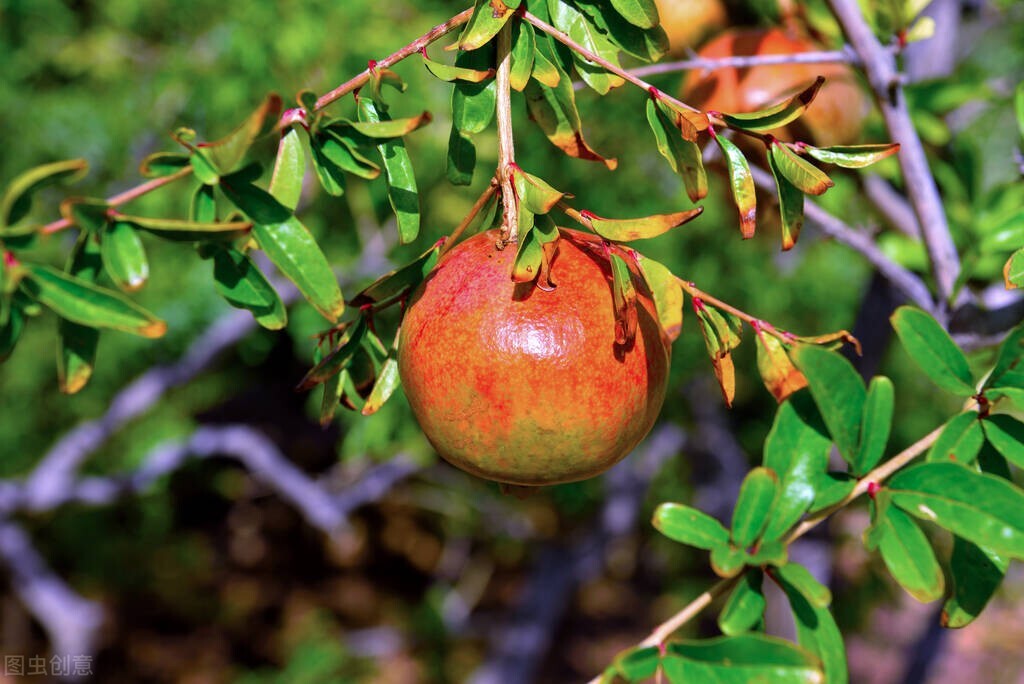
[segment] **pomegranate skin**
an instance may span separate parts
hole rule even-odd
[[[772,131],[776,136],[789,141],[810,134],[811,141],[821,146],[851,144],[859,139],[870,105],[850,65],[835,63],[764,65],[741,69],[729,68],[707,72],[695,71],[688,74],[682,93],[684,101],[706,110],[734,113],[755,111],[793,95],[810,84],[820,75],[825,77],[825,83],[815,99],[802,116],[785,130]],[[765,29],[734,29],[723,32],[703,46],[698,53],[699,57],[711,59],[735,56],[790,54],[821,50],[820,46],[809,39],[791,34],[780,28]]]
[[[552,262],[551,280],[558,285],[552,292],[510,280],[515,248],[496,249],[497,230],[473,236],[451,250],[413,295],[403,321],[398,350],[399,371],[406,396],[425,435],[443,459],[481,478],[517,485],[547,485],[586,479],[602,472],[626,456],[652,428],[664,400],[670,353],[649,297],[638,295],[638,331],[632,345],[616,345],[610,270],[598,239],[563,228],[557,254]]]

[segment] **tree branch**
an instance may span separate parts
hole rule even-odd
[[[502,238],[505,243],[516,243],[518,239],[518,203],[515,193],[512,175],[515,162],[514,139],[512,124],[510,75],[511,65],[511,34],[512,22],[508,21],[502,28],[497,36],[496,107],[496,116],[498,132],[498,159],[497,178],[500,184],[503,209]]]
[[[847,38],[862,60],[864,70],[885,120],[891,139],[901,145],[898,157],[907,188],[907,193],[921,229],[921,236],[928,252],[940,300],[938,310],[934,312],[943,324],[947,322],[949,302],[960,270],[960,263],[935,180],[930,171],[922,143],[914,128],[903,90],[894,55],[886,50],[876,38],[863,16],[856,0],[829,0],[830,5]]]

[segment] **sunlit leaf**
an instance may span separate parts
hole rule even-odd
[[[134,291],[140,289],[149,277],[149,266],[144,247],[135,229],[131,223],[119,220],[110,222],[101,233],[100,247],[104,269],[116,286],[125,291]]]
[[[788,598],[796,623],[798,643],[816,655],[822,663],[825,677],[823,681],[829,684],[847,684],[849,678],[846,657],[846,651],[841,633],[829,609],[818,605],[797,586],[788,581],[783,577],[776,575],[776,579]]]
[[[1008,289],[1015,289],[1024,287],[1024,247],[1014,252],[1007,261],[1003,271],[1005,286]]]
[[[742,548],[750,547],[759,538],[770,518],[778,493],[778,478],[775,471],[759,466],[748,473],[742,484],[733,514],[731,532],[732,539],[736,545]]]
[[[803,147],[809,155],[820,161],[846,168],[862,168],[873,164],[892,155],[899,151],[900,147],[899,143],[863,145],[849,146],[836,146],[821,148],[807,146]]]
[[[931,545],[923,531],[908,515],[895,506],[887,505],[880,511],[876,510],[873,526],[876,542],[884,562],[892,577],[919,602],[931,602],[941,597],[945,590],[944,576]]]
[[[859,444],[855,455],[851,462],[852,472],[858,476],[863,476],[878,464],[884,454],[891,430],[894,408],[894,390],[892,382],[884,376],[875,376],[868,387],[861,424]]]
[[[821,195],[834,185],[833,181],[823,172],[812,164],[795,153],[785,144],[774,140],[769,149],[774,162],[774,167],[780,170],[787,179],[802,192],[815,195]]]
[[[795,392],[807,386],[807,381],[805,377],[793,364],[785,347],[775,336],[759,330],[757,334],[757,364],[759,372],[767,389],[775,398],[780,403]]]
[[[387,180],[389,201],[395,214],[401,243],[406,244],[415,240],[419,233],[420,223],[420,199],[411,158],[402,139],[382,142],[378,147],[383,162]],[[359,116],[369,122],[388,122],[390,118],[387,112],[379,107],[371,100],[359,98]]]
[[[908,306],[901,306],[891,317],[892,324],[902,344],[912,359],[938,387],[959,396],[968,397],[975,393],[973,380],[966,358],[947,333],[933,318],[921,310]]]
[[[636,261],[653,299],[661,326],[670,341],[676,340],[681,333],[683,322],[684,293],[677,279],[665,266],[636,252]]]
[[[480,70],[446,64],[432,60],[424,53],[422,53],[422,60],[424,65],[429,72],[439,79],[445,81],[450,82],[458,80],[474,83],[479,83],[490,78],[494,78],[494,69]]]
[[[798,589],[805,599],[812,605],[818,608],[826,608],[832,603],[832,595],[829,589],[818,581],[805,566],[795,563],[787,563],[771,569],[773,576]]]
[[[580,213],[586,224],[602,237],[608,240],[619,242],[626,242],[634,240],[653,238],[694,219],[703,212],[703,206],[693,209],[680,212],[629,219],[611,219],[597,216],[591,212],[585,211]]]
[[[927,461],[951,460],[969,464],[974,461],[982,447],[985,440],[985,436],[979,414],[973,411],[966,411],[949,420],[929,451]]]
[[[551,211],[565,195],[540,178],[524,171],[520,168],[516,167],[513,171],[514,186],[519,199],[524,203],[529,210],[535,214],[545,214]]]
[[[200,184],[193,194],[190,209],[190,216],[192,221],[199,223],[215,223],[217,218],[217,211],[215,195],[213,186]]]
[[[400,384],[397,359],[397,346],[401,329],[396,332],[395,340],[378,374],[372,390],[367,399],[361,411],[362,415],[367,416],[377,412],[391,396]]]
[[[283,133],[279,145],[274,168],[269,187],[271,195],[286,208],[292,211],[296,210],[302,191],[306,165],[305,153],[303,149],[298,128],[293,127]]]
[[[719,627],[723,633],[730,636],[748,632],[763,619],[766,603],[762,590],[763,574],[759,569],[750,569],[744,574],[731,593],[717,620]]]
[[[632,24],[641,28],[650,28],[656,26],[659,21],[658,11],[654,0],[611,0],[612,5],[617,12],[624,18]]]
[[[775,155],[768,154],[769,167],[775,180],[779,201],[782,232],[782,250],[789,250],[796,244],[804,222],[804,193],[789,181],[784,172],[779,168]]]
[[[696,682],[712,684],[737,684],[755,682],[771,682],[775,684],[824,684],[825,680],[821,668],[821,662],[810,653],[780,638],[753,633],[702,640],[684,640],[669,642],[662,660],[662,667],[670,684],[692,684]]]
[[[68,394],[75,394],[85,387],[92,375],[95,364],[100,330],[61,318],[58,325],[58,350],[57,357],[58,379],[61,392]],[[90,233],[82,232],[69,256],[65,270],[69,275],[88,282],[95,282],[103,267],[98,238]],[[4,356],[0,348],[0,357]]]
[[[156,218],[116,214],[116,218],[118,222],[128,223],[140,230],[170,240],[190,242],[195,241],[230,241],[246,235],[251,229],[251,224],[243,221],[206,223],[188,220]]]
[[[742,322],[731,314],[724,314],[697,298],[693,298],[693,306],[701,326],[701,331],[727,406],[731,406],[735,391],[735,383],[734,366],[729,353],[739,345],[741,339],[739,335],[742,328]]]
[[[234,172],[244,159],[245,155],[255,140],[272,129],[276,123],[281,110],[282,102],[278,95],[272,93],[263,102],[235,131],[219,141],[204,144],[199,146],[220,176]]]
[[[793,360],[808,382],[810,390],[833,439],[845,461],[853,465],[856,460],[867,393],[862,380],[850,362],[837,353],[813,346],[801,345],[793,351]]]
[[[13,229],[27,216],[31,208],[33,194],[42,188],[55,183],[72,183],[82,178],[88,172],[88,163],[82,158],[45,164],[31,169],[17,176],[10,182],[0,198],[0,235],[11,235],[16,233]]]
[[[730,184],[735,205],[739,213],[741,234],[745,240],[754,237],[756,227],[756,193],[753,179],[748,162],[740,149],[733,143],[723,136],[715,134],[714,138],[721,149],[728,165]]]
[[[723,113],[722,118],[729,126],[749,131],[760,132],[766,132],[784,126],[800,117],[817,94],[825,79],[819,76],[812,85],[791,98],[774,106],[758,111],[746,113]]]
[[[732,544],[721,546],[717,546],[711,549],[710,560],[713,571],[719,576],[725,578],[735,577],[746,567],[748,560],[748,556],[745,550],[737,547]]]
[[[586,160],[602,162],[610,169],[616,168],[618,162],[612,158],[607,159],[596,152],[587,144],[582,134],[582,126],[576,106],[571,80],[563,73],[557,86],[551,87],[542,84],[535,79],[531,79],[524,91],[532,118],[552,143],[570,156]]]
[[[619,67],[618,49],[590,18],[575,5],[561,0],[554,0],[548,4],[553,26],[566,33],[574,41],[585,49]],[[572,51],[571,55],[577,71],[585,83],[594,90],[603,95],[625,83],[621,76],[608,72],[603,66],[592,63],[576,51]]]
[[[716,547],[727,546],[729,541],[729,532],[719,521],[697,509],[680,504],[670,503],[663,503],[656,508],[652,521],[653,526],[664,535],[675,541],[701,549],[710,550]]]
[[[1024,323],[1014,328],[1000,346],[995,366],[983,386],[987,389],[991,387],[998,387],[1002,385],[1005,378],[1009,378],[1021,369],[1021,363],[1024,358]]]
[[[479,133],[487,129],[495,115],[496,99],[496,84],[494,78],[480,83],[456,82],[452,93],[451,108],[453,125],[464,135]],[[492,68],[494,64],[494,52],[490,47],[470,52],[463,52],[458,55],[455,62],[456,67],[480,70]]]
[[[458,45],[461,50],[475,50],[491,40],[501,29],[513,14],[513,11],[500,0],[476,0],[474,12],[459,38]]]
[[[609,255],[613,280],[612,290],[616,321],[615,326],[615,339],[617,344],[622,345],[633,344],[638,326],[637,293],[627,264],[619,255],[614,253]]]
[[[532,25],[521,21],[515,23],[513,30],[511,56],[512,60],[509,77],[510,87],[515,90],[522,91],[528,82],[530,77],[534,70],[535,56],[537,52],[536,36]]]
[[[652,98],[647,104],[647,114],[648,122],[654,134],[659,152],[669,163],[671,167],[683,180],[688,196],[692,202],[697,202],[707,195],[707,175],[702,163],[700,149],[693,140],[688,140],[656,104]]]

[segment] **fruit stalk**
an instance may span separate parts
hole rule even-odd
[[[515,164],[514,139],[512,124],[510,75],[511,65],[511,30],[512,22],[507,22],[497,35],[497,61],[496,84],[497,89],[496,108],[499,153],[497,175],[500,184],[504,218],[502,232],[502,240],[506,243],[515,243],[518,238],[518,208],[513,183],[512,170]]]

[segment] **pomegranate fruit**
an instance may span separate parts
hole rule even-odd
[[[669,55],[678,57],[684,55],[688,47],[695,47],[706,35],[725,27],[727,20],[726,10],[721,0],[655,0],[660,19],[660,24],[667,34],[670,46]]]
[[[549,291],[530,283],[516,284],[510,277],[516,249],[497,249],[500,232],[492,230],[469,238],[444,255],[432,273],[413,294],[402,324],[398,350],[399,371],[405,393],[424,434],[442,457],[459,468],[486,479],[517,485],[547,485],[584,479],[601,473],[628,454],[652,428],[665,396],[671,348],[657,320],[655,307],[638,278],[638,330],[632,343],[616,345],[611,270],[600,238],[561,228],[557,252],[551,264],[550,279],[557,286]]]
[[[823,146],[849,144],[858,141],[870,105],[850,66],[839,63],[764,65],[740,69],[728,68],[705,72],[691,71],[683,85],[682,98],[688,103],[706,110],[734,113],[755,111],[795,94],[812,83],[818,75],[824,76],[826,81],[815,99],[800,118],[785,130],[772,132],[779,138],[791,141],[797,138]],[[699,56],[710,59],[737,56],[791,54],[824,49],[809,39],[793,35],[780,28],[766,29],[736,29],[723,32],[700,49]]]

